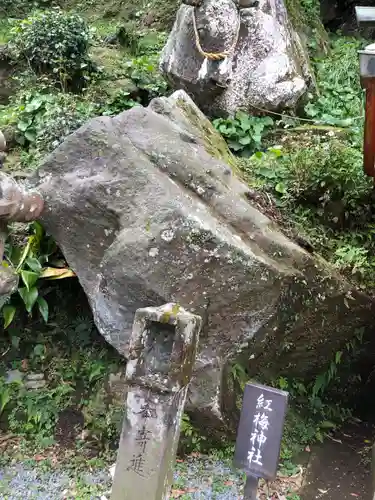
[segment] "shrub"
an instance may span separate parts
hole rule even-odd
[[[314,60],[314,67],[318,83],[319,93],[317,96],[310,96],[311,100],[305,107],[305,111],[308,117],[327,124],[343,126],[354,125],[361,125],[359,120],[353,122],[353,118],[363,115],[363,92],[360,85],[358,65],[358,56],[357,52],[363,45],[362,41],[354,38],[346,37],[341,37],[332,40],[331,52],[328,57]]]
[[[17,23],[11,31],[11,38],[9,44],[10,53],[17,60],[26,60],[31,68],[38,73],[46,73],[54,75],[64,88],[71,81],[82,75],[90,66],[90,61],[88,55],[88,50],[90,42],[90,31],[84,20],[77,14],[65,13],[57,8],[50,11],[39,12]]]
[[[23,17],[36,8],[44,8],[49,7],[55,2],[52,0],[32,0],[34,1],[26,0],[1,0],[0,7],[0,17]]]
[[[284,152],[276,147],[271,149],[266,154],[258,153],[251,162],[250,170],[262,184],[280,198],[283,203],[309,207],[328,222],[336,224],[345,220],[358,217],[357,222],[365,211],[364,205],[370,202],[372,187],[372,183],[363,173],[361,152],[347,144],[332,138],[330,142],[322,142],[318,141],[304,148]]]

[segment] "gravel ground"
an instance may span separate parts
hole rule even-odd
[[[58,470],[44,470],[38,467],[31,467],[26,463],[19,463],[0,470],[0,498],[6,500],[26,499],[39,500],[58,500],[71,498],[84,499],[110,499],[111,477],[110,469],[74,475]],[[190,499],[198,499],[237,500],[240,496],[240,490],[242,479],[241,474],[233,473],[225,463],[207,458],[199,458],[177,463],[171,498]]]
[[[113,466],[86,472],[70,472],[62,469],[42,466],[25,462],[8,466],[0,470],[0,500],[65,500],[69,499],[86,500],[109,500],[112,480]],[[202,456],[197,457],[191,457],[183,461],[177,461],[174,476],[174,481],[170,498],[177,498],[181,500],[195,500],[199,499],[216,500],[238,500],[242,498],[244,476],[241,472],[232,470],[229,462]],[[271,499],[291,500],[298,499],[298,496],[288,496],[291,477],[287,479],[287,490],[284,483],[279,480],[269,488],[261,482],[258,494],[262,500]],[[277,490],[278,494],[272,495]]]
[[[0,470],[0,499],[13,500],[27,499],[38,500],[58,500],[71,498],[92,499],[100,498],[110,491],[111,483],[111,477],[108,471],[97,471],[94,473],[82,473],[74,477],[71,475],[58,470],[49,470],[44,471],[37,468],[31,468],[24,464],[19,464]]]

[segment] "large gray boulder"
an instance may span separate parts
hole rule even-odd
[[[209,115],[231,115],[240,108],[253,113],[255,107],[270,110],[295,108],[311,86],[313,80],[309,65],[309,58],[299,36],[291,25],[283,0],[261,0],[257,2],[242,0],[238,3],[232,0],[202,0],[199,7],[182,4],[179,8],[174,26],[162,53],[160,67],[162,72],[173,88],[186,90],[194,99],[198,106]],[[206,52],[217,53],[234,49],[223,59],[216,62],[205,57],[197,48],[196,33],[201,46]],[[195,11],[197,33],[194,31],[193,15]],[[242,8],[241,5],[256,4],[252,7]]]
[[[250,376],[271,378],[277,375],[313,377],[348,339],[355,335],[355,328],[372,321],[373,303],[368,297],[357,292],[329,269],[326,263],[311,255],[284,236],[277,226],[252,206],[246,196],[248,189],[227,164],[235,165],[235,161],[209,122],[182,90],[167,98],[155,99],[148,108],[134,108],[115,117],[100,117],[92,120],[71,135],[46,159],[35,180],[45,198],[46,207],[42,222],[58,243],[88,296],[98,330],[126,358],[134,314],[137,308],[175,302],[204,318],[199,353],[189,400],[189,411],[194,421],[207,422],[205,429],[225,431],[236,409],[236,397],[231,384],[232,364],[239,363],[246,367]]]

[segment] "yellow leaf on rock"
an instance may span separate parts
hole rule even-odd
[[[71,269],[67,268],[56,268],[48,267],[43,269],[40,276],[42,278],[51,279],[62,279],[66,278],[75,277],[76,276],[74,272]]]

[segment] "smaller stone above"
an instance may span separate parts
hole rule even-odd
[[[283,0],[274,1],[266,0],[206,0],[194,8],[191,1],[184,0],[178,11],[174,26],[162,54],[160,66],[162,72],[173,88],[183,89],[190,94],[205,113],[209,115],[232,115],[240,108],[252,113],[259,108],[269,110],[294,109],[312,84],[313,80],[309,65],[309,58],[298,35],[292,28]]]

